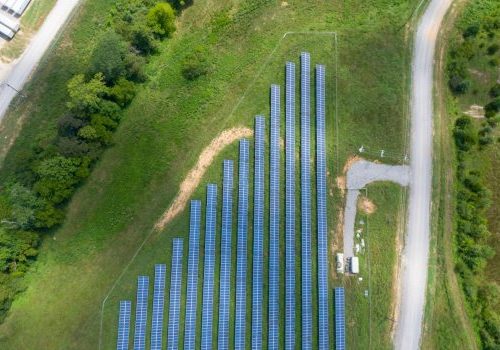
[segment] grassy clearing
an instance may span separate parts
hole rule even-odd
[[[0,344],[4,349],[34,348],[95,349],[98,342],[101,302],[155,222],[175,196],[178,186],[202,149],[223,129],[235,125],[252,125],[254,113],[268,113],[268,83],[282,80],[284,59],[298,59],[298,53],[308,45],[314,61],[338,54],[338,86],[329,81],[328,97],[333,98],[334,87],[338,89],[337,119],[329,119],[329,185],[335,193],[330,204],[340,203],[334,184],[340,165],[362,145],[373,151],[371,158],[382,148],[398,160],[404,151],[406,106],[405,101],[408,44],[405,40],[404,25],[418,2],[402,0],[398,2],[349,0],[338,3],[289,1],[287,5],[261,1],[247,2],[240,1],[197,2],[181,16],[177,35],[164,45],[160,54],[150,60],[148,71],[150,78],[130,107],[115,137],[115,145],[105,153],[92,175],[72,200],[65,224],[45,241],[38,264],[29,277],[30,288],[15,303],[7,320],[0,328]],[[63,109],[66,81],[76,72],[92,50],[96,28],[101,29],[112,1],[88,0],[26,91],[29,103],[18,100],[9,117],[13,119],[26,115],[26,124],[4,161],[1,177],[6,178],[28,149],[51,138],[55,131],[55,121]],[[152,273],[155,262],[170,262],[171,238],[187,235],[188,215],[186,210],[160,234],[151,236],[114,291],[105,308],[104,349],[114,342],[117,298],[133,297],[137,273]],[[384,298],[372,314],[372,346],[389,347],[388,294],[382,288],[392,275],[392,268],[378,270],[379,261],[390,264],[394,257],[382,252],[379,242],[370,241],[374,249],[372,257],[372,295]],[[391,186],[381,185],[372,191],[379,208],[373,219],[372,229],[391,242],[391,227],[395,227],[394,202],[401,190]],[[210,73],[195,82],[185,82],[180,73],[182,59],[200,46],[205,49],[211,66]],[[338,46],[335,52],[328,37],[292,37],[284,41],[265,69],[261,68],[286,31],[338,31]],[[216,160],[193,197],[204,198],[204,184],[210,181],[220,182],[221,160],[225,157],[236,158],[237,146],[229,146]],[[353,307],[364,298],[352,292],[351,314],[365,325],[369,322],[365,309]],[[348,329],[349,342],[367,342],[365,333],[355,334],[356,325]],[[255,83],[235,111],[234,106],[257,76]],[[329,213],[330,226],[334,228],[336,215],[334,207]],[[301,312],[298,306],[297,321],[299,326]]]
[[[393,274],[396,261],[396,237],[401,218],[399,212],[405,192],[400,186],[390,183],[376,183],[368,186],[365,194],[375,205],[377,209],[372,215],[358,212],[356,220],[355,231],[361,230],[361,237],[364,241],[366,248],[361,250],[360,259],[360,275],[355,277],[345,277],[337,282],[342,283],[347,287],[346,301],[347,325],[349,335],[347,346],[354,349],[392,349],[392,344],[390,335],[393,325],[392,305],[394,294]],[[361,243],[361,239],[356,239],[356,243]]]

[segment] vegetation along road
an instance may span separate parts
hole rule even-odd
[[[433,95],[433,62],[437,36],[442,20],[453,0],[432,0],[429,5],[419,23],[415,39],[413,56],[412,77],[411,120],[411,177],[406,240],[402,261],[403,269],[399,315],[395,338],[396,349],[412,350],[419,347],[423,314],[424,310],[429,251],[432,172],[432,129]]]
[[[16,95],[22,88],[52,42],[57,35],[59,31],[66,22],[73,10],[80,0],[59,0],[54,7],[46,19],[43,25],[35,36],[18,62],[12,68],[9,74],[7,74],[4,81],[0,83],[0,121],[3,117],[11,102]]]

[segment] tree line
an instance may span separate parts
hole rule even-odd
[[[106,28],[93,51],[86,69],[72,77],[67,84],[67,99],[65,111],[57,121],[57,136],[45,146],[34,147],[31,152],[15,164],[14,174],[0,190],[0,321],[4,317],[15,295],[25,288],[22,277],[36,258],[39,245],[44,236],[60,225],[65,217],[65,207],[77,188],[90,174],[94,165],[105,149],[113,144],[113,133],[119,125],[124,110],[134,99],[138,85],[148,80],[144,70],[149,56],[158,52],[160,42],[171,37],[176,30],[175,23],[176,15],[193,1],[172,0],[168,2],[153,0],[118,0],[111,11]]]
[[[453,138],[456,152],[455,187],[455,220],[454,231],[455,253],[455,269],[459,276],[462,288],[468,305],[468,309],[480,339],[482,348],[487,350],[500,349],[500,290],[499,285],[485,276],[485,269],[489,260],[494,257],[495,252],[490,246],[491,233],[488,228],[487,212],[491,204],[491,192],[485,183],[485,177],[478,162],[487,162],[486,149],[500,140],[495,140],[495,129],[499,121],[500,103],[500,84],[495,83],[484,96],[479,96],[479,92],[472,89],[471,76],[472,68],[482,62],[487,67],[498,67],[500,28],[500,13],[495,1],[486,1],[479,14],[473,5],[463,23],[461,36],[451,44],[447,59],[448,86],[455,97],[459,100],[463,95],[483,97],[490,101],[484,106],[485,118],[479,121],[465,114],[456,118],[453,128]]]

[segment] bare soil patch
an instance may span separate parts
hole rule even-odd
[[[367,214],[373,214],[376,210],[377,208],[375,204],[368,198],[364,196],[360,196],[360,197],[358,200],[358,210],[359,210]]]
[[[180,186],[178,194],[170,206],[155,225],[155,229],[161,230],[176,216],[184,209],[189,199],[199,184],[204,174],[215,158],[224,148],[235,141],[245,137],[249,137],[253,135],[253,130],[245,127],[238,127],[225,130],[214,139],[211,142],[201,153],[195,166],[190,171]]]
[[[484,107],[479,105],[471,105],[467,111],[464,111],[464,114],[471,116],[472,118],[481,119],[485,117],[485,114]]]

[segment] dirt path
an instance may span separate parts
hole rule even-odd
[[[197,163],[190,171],[180,186],[178,194],[170,206],[155,225],[155,230],[161,230],[176,216],[183,210],[194,191],[197,187],[206,171],[218,154],[227,146],[235,141],[245,137],[249,137],[253,135],[253,130],[245,127],[238,127],[225,130],[214,139],[212,141],[202,152],[199,157]]]

